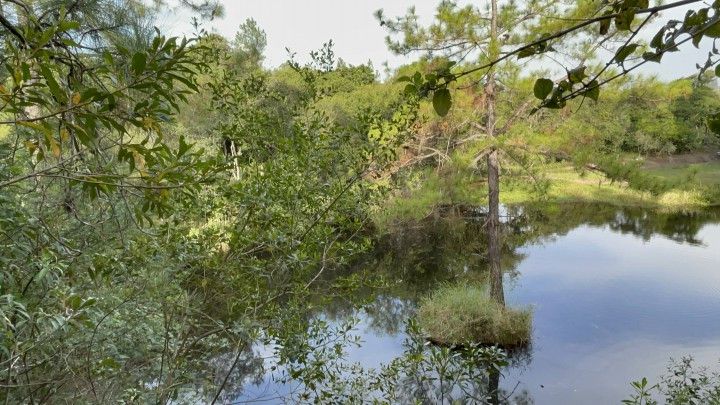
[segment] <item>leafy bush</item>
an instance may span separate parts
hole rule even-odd
[[[720,404],[720,373],[710,371],[705,368],[693,366],[693,357],[683,357],[680,361],[672,360],[667,369],[667,373],[662,377],[660,383],[650,386],[646,377],[631,384],[635,392],[630,398],[622,401],[626,405],[654,405],[658,403],[655,397],[657,393],[664,397],[663,403],[672,404],[710,404],[715,405]]]

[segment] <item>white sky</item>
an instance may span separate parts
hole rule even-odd
[[[267,34],[268,42],[265,65],[272,68],[284,63],[288,58],[286,47],[297,54],[298,59],[302,60],[310,51],[318,49],[331,38],[334,42],[335,55],[352,64],[366,63],[370,59],[377,70],[382,71],[384,62],[388,62],[392,68],[411,61],[411,59],[392,55],[387,48],[384,40],[386,33],[372,14],[379,9],[383,8],[387,17],[403,15],[409,7],[415,6],[418,14],[425,23],[431,23],[438,0],[228,0],[224,0],[225,18],[208,23],[211,29],[229,38],[233,37],[239,26],[248,18],[254,18]],[[696,50],[688,42],[679,53],[666,55],[661,65],[650,63],[640,71],[646,74],[657,74],[661,79],[670,80],[696,73],[695,64],[704,62],[711,43],[704,42],[700,50]],[[161,21],[162,25],[177,33],[188,32],[188,17],[179,17],[174,21]],[[682,19],[684,10],[672,11],[672,18]],[[469,3],[473,0],[464,0],[459,3]]]

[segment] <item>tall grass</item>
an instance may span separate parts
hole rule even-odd
[[[418,322],[423,330],[431,339],[440,343],[451,344],[480,343],[511,347],[525,344],[530,341],[532,324],[532,312],[528,309],[512,309],[503,307],[490,298],[486,286],[474,284],[443,285],[421,302],[418,314]]]

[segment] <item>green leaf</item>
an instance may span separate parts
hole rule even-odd
[[[696,34],[695,33],[692,39],[692,44],[697,48],[699,48],[699,45],[703,37],[703,33],[701,32],[700,32]]]
[[[717,66],[716,64],[715,71],[715,75],[718,77],[720,77],[720,64],[718,64]]]
[[[430,73],[425,76],[425,80],[428,86],[432,87],[430,88],[434,87],[437,81],[437,76],[434,74]]]
[[[121,365],[113,358],[111,356],[100,361],[98,364],[101,367],[113,369],[118,369]]]
[[[110,67],[114,65],[114,59],[112,55],[109,51],[104,51],[103,54],[104,63]]]
[[[517,55],[518,59],[529,57],[536,54],[536,49],[533,47],[528,47],[519,51]]]
[[[563,92],[572,90],[573,84],[568,80],[563,80],[557,84],[558,88],[562,90]]]
[[[41,73],[45,80],[52,94],[58,101],[63,102],[65,101],[65,95],[50,69],[45,63],[40,66]]]
[[[609,31],[609,29],[611,25],[611,21],[610,19],[606,19],[601,21],[600,22],[599,34],[602,35],[606,35]],[[610,14],[606,11],[606,15]]]
[[[132,68],[133,72],[137,75],[141,74],[144,70],[146,65],[147,59],[147,55],[142,52],[138,52],[133,55],[131,63]]]
[[[625,59],[635,51],[639,46],[639,44],[630,44],[626,46],[622,46],[617,52],[614,58],[615,61],[619,63],[623,63]]]
[[[55,34],[57,30],[53,27],[50,28],[42,32],[41,36],[36,45],[37,48],[41,48],[45,46],[52,38]]]
[[[71,309],[75,310],[79,308],[82,302],[82,298],[80,296],[76,295],[70,295],[66,300],[66,306],[70,308]]]
[[[533,91],[536,98],[543,100],[551,93],[554,87],[554,83],[552,80],[545,78],[539,78],[535,83]]]
[[[662,27],[656,34],[653,38],[650,43],[650,46],[654,48],[660,48],[663,44],[663,39],[666,31],[666,27]]]
[[[627,10],[618,14],[615,18],[615,24],[617,29],[623,31],[630,30],[631,25],[635,17],[635,10]]]
[[[23,64],[22,62],[22,73],[23,81],[28,81],[31,79],[32,75],[31,73],[29,64],[24,62]]]
[[[686,29],[705,24],[707,19],[708,11],[707,9],[701,9],[697,11],[695,10],[690,10],[687,12],[683,22],[684,28]]]
[[[413,76],[412,79],[412,81],[417,84],[423,83],[422,82],[422,74],[418,71],[416,71]]]
[[[180,157],[184,155],[190,148],[191,147],[190,145],[186,143],[185,138],[184,136],[180,136],[179,143],[178,155],[176,156]]]
[[[545,108],[553,109],[561,109],[565,107],[566,103],[563,99],[563,101],[560,101],[553,99],[552,99],[544,104]]]
[[[418,93],[418,89],[414,84],[410,83],[406,85],[404,89],[404,94],[409,95],[417,94]]]
[[[581,67],[576,68],[568,72],[568,80],[572,83],[580,83],[583,79],[587,77],[586,73],[585,72],[586,68],[585,66],[581,66]]]
[[[585,95],[589,98],[597,102],[599,98],[600,90],[599,84],[597,80],[593,80],[587,85],[588,89],[586,90]]]
[[[660,63],[660,62],[662,58],[662,53],[646,52],[642,54],[642,56],[644,60],[653,62]]]
[[[443,117],[447,115],[452,104],[452,100],[450,92],[448,89],[444,88],[445,89],[435,90],[433,97],[433,106],[437,114]]]
[[[60,21],[58,24],[58,30],[61,31],[65,31],[79,29],[81,24],[77,21],[65,20],[64,21]]]
[[[720,22],[717,22],[705,30],[704,34],[708,37],[713,38],[720,38]]]

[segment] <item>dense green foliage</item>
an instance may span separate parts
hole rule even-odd
[[[692,357],[684,357],[679,360],[673,360],[668,367],[667,372],[657,384],[649,385],[647,378],[632,382],[632,387],[635,392],[629,399],[623,400],[624,405],[657,405],[660,398],[663,403],[676,405],[685,404],[715,404],[720,402],[720,374],[710,371],[705,368],[694,366]]]
[[[483,73],[449,76],[473,65],[431,55],[401,69],[388,82],[380,82],[372,64],[352,66],[335,57],[331,41],[311,55],[312,62],[303,65],[293,60],[270,71],[262,65],[267,36],[253,19],[243,22],[233,40],[200,29],[193,39],[169,38],[152,26],[166,2],[20,0],[0,3],[0,379],[0,399],[7,403],[210,402],[235,400],[248,380],[261,380],[271,366],[278,384],[303,384],[287,398],[299,401],[362,401],[374,395],[379,402],[442,401],[463,398],[497,402],[499,369],[508,359],[499,349],[469,345],[459,352],[425,345],[419,327],[410,321],[405,355],[374,371],[344,363],[352,323],[332,325],[317,316],[317,307],[337,297],[352,297],[355,291],[389,285],[407,270],[423,272],[431,265],[420,252],[447,247],[441,241],[410,243],[394,273],[353,268],[360,256],[384,241],[374,238],[375,219],[386,210],[388,193],[450,192],[450,202],[479,203],[476,192],[486,179],[485,150],[499,150],[509,183],[530,181],[540,196],[550,188],[542,169],[558,159],[584,171],[591,166],[611,181],[628,181],[631,186],[658,193],[681,182],[660,182],[643,172],[634,157],[689,152],[717,145],[704,117],[720,107],[716,90],[703,81],[681,80],[671,83],[633,78],[603,90],[602,101],[591,109],[570,100],[560,112],[543,110],[528,118],[533,94],[549,96],[552,83],[536,84],[527,72],[508,62],[498,75],[496,139],[482,136],[487,101],[477,85]],[[478,46],[463,49],[486,63],[500,50],[481,42],[488,24],[472,10],[443,2],[439,10],[445,31],[423,30],[411,17],[387,24],[405,40],[389,43],[396,52],[422,50],[424,44],[457,34],[472,37]],[[494,322],[501,311],[516,315],[509,332],[501,325],[489,329],[488,343],[510,343],[506,335],[528,341],[530,314],[483,305],[475,289],[457,297],[442,290],[429,296],[453,301],[439,303],[439,314],[469,298],[479,305],[465,320]],[[506,45],[522,43],[552,23],[543,19],[528,22]],[[433,101],[415,97],[428,80],[468,86],[452,94],[445,88],[433,89]],[[178,1],[206,18],[222,14],[217,3]],[[530,12],[567,13],[562,1],[531,2]],[[505,28],[525,17],[519,8],[502,9]],[[503,264],[515,262],[514,240],[507,237]],[[488,241],[476,239],[457,254],[482,251]],[[444,263],[455,269],[460,261],[448,254]],[[585,47],[573,45],[573,55],[591,54]],[[270,348],[267,357],[257,353],[257,344]],[[447,340],[473,340],[462,334]],[[429,198],[431,206],[444,200]]]
[[[706,114],[719,108],[718,91],[708,79],[698,82],[693,77],[669,83],[663,83],[653,79],[643,79],[635,80],[616,88],[609,87],[604,90],[603,102],[595,106],[577,109],[577,113],[559,123],[555,130],[563,138],[567,139],[574,135],[575,139],[587,142],[595,137],[596,143],[591,146],[607,153],[630,152],[643,156],[695,151],[710,146],[716,146],[718,142],[717,136],[708,130],[705,121]],[[566,145],[568,153],[572,148],[578,145]],[[578,137],[580,131],[585,132]]]
[[[172,398],[232,398],[241,387],[224,378],[240,370],[241,377],[258,372],[249,347],[261,335],[267,340],[297,339],[306,332],[309,296],[334,288],[347,289],[357,283],[355,276],[318,287],[324,276],[366,248],[367,208],[383,190],[367,181],[391,159],[414,115],[414,105],[388,89],[381,105],[365,97],[347,97],[361,87],[376,87],[375,74],[369,66],[349,66],[333,61],[330,46],[308,66],[289,65],[271,73],[259,67],[265,36],[253,21],[246,22],[233,43],[209,34],[194,40],[166,38],[149,31],[128,47],[136,32],[101,1],[50,14],[41,4],[6,6],[8,30],[1,36],[5,58],[1,75],[3,126],[0,190],[3,241],[1,294],[3,398],[9,401],[166,401]],[[122,29],[97,27],[89,16],[100,11],[86,7],[100,7]],[[315,348],[289,345],[293,351],[277,353],[280,363]],[[145,25],[151,22],[145,8],[120,7]]]
[[[419,72],[406,78],[409,92],[432,97],[435,110],[441,116],[446,115],[453,102],[450,87],[467,77],[482,74],[491,86],[496,72],[516,60],[520,63],[527,58],[541,57],[558,65],[564,73],[557,79],[543,77],[535,79],[532,94],[541,101],[533,112],[541,108],[560,109],[566,107],[568,101],[579,98],[598,101],[602,87],[626,76],[648,62],[660,63],[666,53],[679,51],[681,46],[689,42],[698,49],[703,42],[713,44],[703,64],[695,63],[701,77],[705,72],[720,77],[720,52],[714,43],[720,36],[720,2],[704,3],[699,0],[682,0],[653,6],[649,0],[623,0],[599,3],[590,1],[568,2],[516,1],[506,2],[491,0],[487,11],[473,5],[461,6],[452,1],[442,1],[437,8],[436,23],[427,28],[419,25],[414,8],[404,17],[388,20],[380,9],[376,15],[392,34],[401,34],[404,39],[397,41],[389,36],[387,42],[391,49],[400,53],[419,51],[442,55],[449,58],[430,72]],[[682,8],[690,5],[683,20],[669,19],[655,32],[651,23],[662,17],[662,11]],[[720,135],[720,112],[713,111],[705,115],[704,124],[713,132]],[[593,57],[601,46],[610,51],[611,57],[602,57],[603,63]],[[458,63],[479,53],[479,57],[460,69],[451,69]],[[640,39],[642,35],[652,36],[649,43]]]

